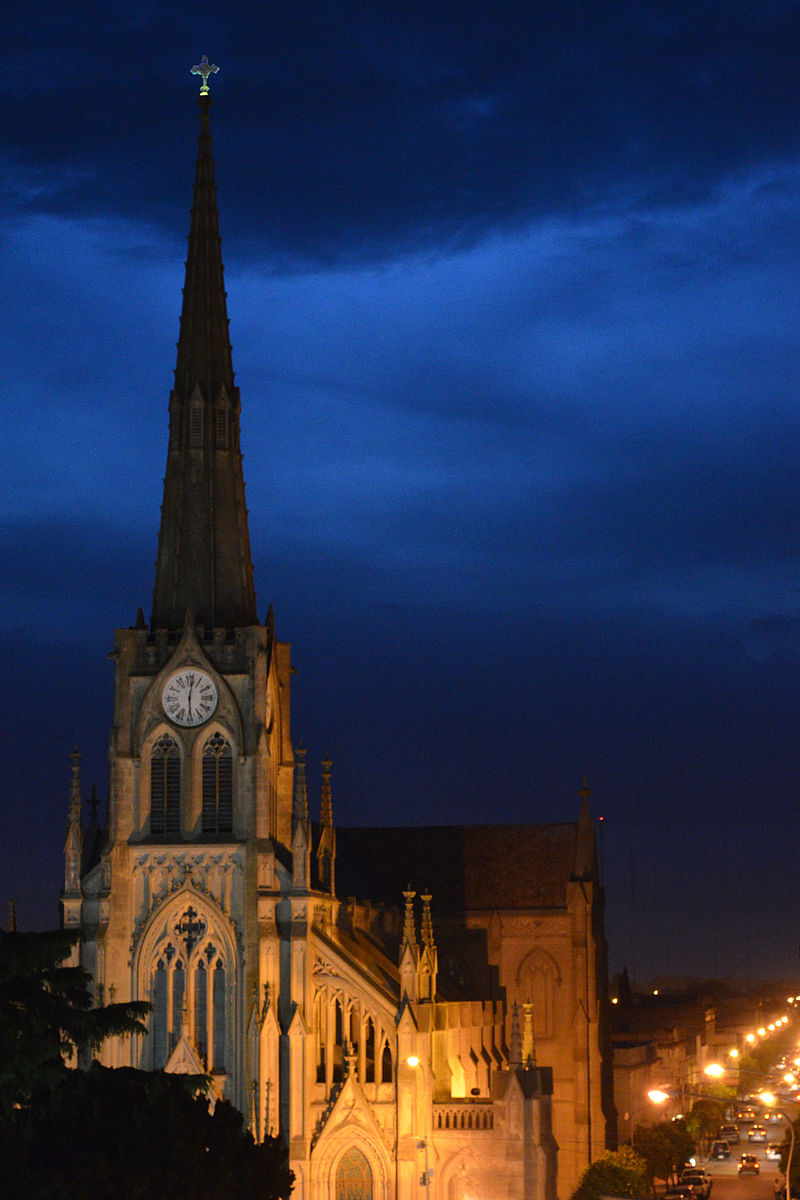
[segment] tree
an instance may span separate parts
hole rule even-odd
[[[88,1070],[67,1071],[32,1105],[16,1112],[11,1121],[0,1125],[0,1153],[2,1157],[4,1194],[25,1196],[27,1200],[44,1200],[57,1195],[60,1200],[84,1200],[88,1195],[104,1200],[155,1200],[282,1200],[290,1195],[293,1179],[284,1145],[272,1137],[257,1145],[236,1108],[222,1100],[210,1111],[204,1077],[139,1071],[131,1068],[110,1069],[94,1062]]]
[[[37,933],[0,932],[0,1120],[20,1105],[29,1104],[37,1090],[47,1089],[67,1071],[68,1063],[97,1049],[107,1037],[145,1031],[143,1020],[151,1006],[144,1002],[131,1002],[95,1007],[90,987],[90,976],[79,966],[65,966],[79,937],[77,932],[62,930]]]
[[[640,1196],[645,1187],[646,1177],[646,1165],[643,1159],[628,1146],[624,1146],[616,1151],[606,1151],[601,1158],[592,1162],[582,1175],[571,1200],[599,1200],[601,1196],[630,1197]]]
[[[671,1180],[675,1173],[694,1152],[695,1144],[682,1121],[665,1121],[652,1125],[640,1125],[634,1130],[633,1149],[645,1160],[648,1186],[652,1189],[655,1178]]]
[[[32,934],[0,933],[0,1154],[4,1195],[25,1196],[27,1200],[83,1200],[90,1195],[100,1200],[172,1200],[177,1196],[191,1200],[281,1200],[290,1194],[293,1178],[284,1146],[275,1138],[256,1145],[239,1112],[223,1100],[210,1110],[206,1077],[143,1072],[131,1068],[109,1069],[92,1062],[87,1070],[74,1069],[110,1036],[144,1032],[149,1003],[125,1003],[94,1007],[89,976],[80,967],[66,966],[78,935],[58,931]]]
[[[695,1102],[685,1120],[687,1132],[696,1140],[701,1141],[710,1139],[724,1120],[726,1106],[723,1100],[710,1097]]]

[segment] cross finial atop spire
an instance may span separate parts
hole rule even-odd
[[[190,74],[202,76],[202,83],[200,91],[200,96],[205,96],[209,94],[208,79],[209,76],[218,72],[218,66],[210,63],[208,57],[204,54],[201,59],[200,63],[194,66],[190,70]]]

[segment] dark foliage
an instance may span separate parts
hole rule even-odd
[[[94,1062],[88,1070],[70,1069],[111,1036],[145,1031],[142,1019],[151,1007],[143,1002],[94,1007],[89,977],[80,967],[67,965],[77,939],[72,932],[0,933],[0,1152],[2,1196],[18,1200],[162,1200],[281,1200],[290,1194],[293,1179],[285,1148],[274,1138],[256,1146],[238,1111],[224,1101],[209,1109],[206,1078],[105,1068]]]
[[[74,932],[62,931],[23,933],[0,931],[0,1116],[7,1115],[17,1106],[27,1104],[34,1092],[52,1085],[66,1071],[68,1062],[99,1047],[110,1036],[145,1031],[142,1021],[151,1007],[145,1002],[113,1004],[95,1008],[88,975],[80,966],[63,965],[70,957],[79,935]]]
[[[88,1195],[103,1200],[276,1200],[289,1196],[293,1178],[284,1146],[275,1138],[256,1145],[239,1112],[223,1100],[210,1112],[203,1078],[136,1071],[130,1068],[108,1069],[94,1063],[88,1071],[67,1071],[53,1086],[37,1094],[29,1108],[19,1110],[0,1126],[0,1154],[3,1164],[4,1194],[34,1200],[84,1200]]]

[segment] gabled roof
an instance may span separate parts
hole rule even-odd
[[[451,912],[566,907],[566,886],[575,869],[578,825],[574,823],[378,828],[337,828],[337,895],[398,905],[403,889],[430,890],[438,913]]]

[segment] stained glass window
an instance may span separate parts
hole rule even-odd
[[[373,1180],[371,1168],[364,1154],[356,1147],[351,1147],[342,1157],[337,1168],[335,1194],[336,1200],[373,1200]]]

